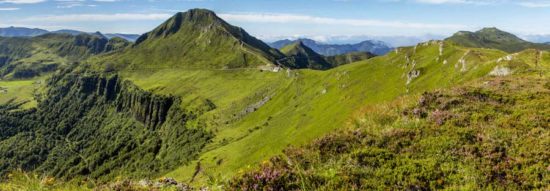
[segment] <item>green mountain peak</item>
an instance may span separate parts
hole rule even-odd
[[[263,42],[250,35],[243,29],[229,24],[217,16],[214,12],[204,9],[192,9],[186,12],[182,12],[178,13],[151,31],[141,36],[132,48],[122,56],[124,62],[130,65],[134,68],[151,67],[174,68],[172,67],[185,68],[253,68],[263,65],[271,65],[284,56],[278,51],[273,49]],[[159,55],[164,55],[160,57],[154,57]]]
[[[161,37],[166,37],[172,34],[176,33],[183,27],[191,25],[201,28],[208,27],[213,24],[228,24],[220,18],[213,12],[205,9],[192,9],[186,12],[181,12],[177,13],[159,26],[152,31],[141,36],[137,39],[136,44],[139,44],[146,40]]]
[[[294,62],[290,67],[296,68],[300,68],[323,69],[328,69],[332,67],[332,65],[326,61],[324,57],[308,47],[300,40],[285,47],[281,48],[281,52],[287,56],[293,58]]]

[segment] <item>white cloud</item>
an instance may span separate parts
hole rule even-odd
[[[0,11],[13,11],[18,10],[21,8],[13,7],[2,7],[1,9],[0,7]]]
[[[163,20],[167,19],[173,15],[167,14],[159,14],[155,13],[151,14],[145,14],[123,13],[116,13],[112,14],[79,14],[57,15],[50,15],[36,16],[23,19],[20,21],[27,22],[75,22],[98,21],[105,21],[103,22],[112,21],[128,21],[151,20]]]
[[[522,2],[516,3],[519,5],[524,7],[533,8],[545,8],[550,7],[550,1],[528,1],[526,2]]]
[[[482,5],[490,5],[499,3],[503,3],[507,1],[508,0],[413,0],[414,2],[428,4],[463,4]]]
[[[550,7],[550,0],[409,0],[407,1],[424,4],[433,4],[437,5],[446,4],[462,4],[483,5],[503,5],[501,4],[518,5],[523,7],[532,8],[543,8]],[[380,0],[378,1],[387,2],[403,2],[408,0],[381,0]]]
[[[245,13],[241,14],[218,14],[220,17],[229,21],[246,22],[269,23],[299,23],[312,24],[335,25],[342,25],[364,27],[380,27],[403,28],[430,29],[456,29],[465,28],[465,25],[445,24],[440,24],[420,23],[396,21],[389,21],[366,19],[346,19],[322,17],[318,17],[305,15],[289,14],[276,14],[254,13]]]
[[[0,3],[4,3],[21,4],[31,4],[44,2],[47,0],[0,0]]]

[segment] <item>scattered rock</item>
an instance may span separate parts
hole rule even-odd
[[[494,76],[507,76],[511,74],[512,72],[509,68],[502,66],[496,66],[489,74],[489,75]]]
[[[497,63],[499,63],[503,61],[511,61],[513,59],[513,55],[508,55],[502,58],[499,58],[497,61]]]
[[[270,96],[266,96],[261,100],[260,101],[249,106],[242,112],[241,113],[242,115],[246,115],[246,114],[254,112],[261,107],[267,103],[271,98]]]
[[[443,56],[444,48],[444,43],[443,42],[439,42],[439,56]]]
[[[467,66],[466,56],[472,51],[468,50],[459,60],[457,64],[459,64],[454,66],[456,67],[454,68],[458,67],[458,65],[461,65],[461,70],[459,71],[463,72],[467,71],[467,67],[466,64]]]
[[[144,179],[145,180],[140,180],[138,183],[139,186],[144,187],[149,187],[153,186],[153,184],[150,180]]]
[[[177,185],[178,183],[175,179],[171,178],[163,178],[159,180],[159,183],[163,184],[167,186],[172,185]]]
[[[268,71],[277,73],[278,72],[283,69],[279,66],[269,65],[269,64],[267,65],[259,66],[258,69],[259,67],[260,71]]]
[[[407,75],[407,81],[406,83],[407,85],[411,83],[412,81],[413,80],[418,77],[420,76],[420,71],[418,70],[414,70],[410,71]]]

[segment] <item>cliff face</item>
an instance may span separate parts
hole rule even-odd
[[[124,113],[128,113],[136,120],[140,122],[148,128],[155,129],[165,123],[168,117],[169,113],[181,112],[178,105],[179,101],[177,98],[173,97],[156,95],[146,91],[137,88],[129,82],[122,81],[117,75],[110,76],[90,75],[92,76],[77,77],[74,86],[77,93],[82,97],[87,97],[91,96],[105,104],[113,105],[117,112]]]
[[[111,179],[123,173],[133,177],[146,177],[171,170],[194,159],[213,135],[200,127],[188,127],[188,122],[196,120],[201,113],[196,111],[186,111],[180,107],[181,100],[177,97],[157,95],[143,90],[115,75],[102,74],[89,72],[76,72],[68,70],[54,76],[48,81],[49,89],[44,100],[40,102],[37,109],[23,114],[15,112],[0,112],[3,116],[0,120],[0,132],[5,132],[1,139],[0,153],[10,153],[6,155],[0,155],[0,174],[11,171],[10,167],[21,167],[27,171],[36,170],[43,173],[59,177],[72,177],[80,175],[93,178]],[[210,104],[206,109],[216,107]],[[9,147],[2,147],[1,145],[13,145]]]

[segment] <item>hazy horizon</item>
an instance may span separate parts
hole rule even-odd
[[[51,30],[70,29],[85,31],[100,31],[106,33],[125,33],[142,34],[152,29],[177,12],[183,12],[192,8],[206,8],[214,11],[222,18],[233,24],[243,28],[256,37],[267,41],[292,37],[306,37],[318,40],[340,37],[375,36],[424,36],[428,34],[436,36],[448,36],[460,30],[474,31],[486,27],[496,27],[521,36],[550,34],[550,26],[543,25],[550,17],[550,0],[526,0],[522,1],[500,0],[483,0],[479,1],[463,0],[321,0],[313,2],[304,0],[293,1],[285,0],[273,2],[269,1],[253,1],[183,0],[169,0],[163,1],[147,0],[0,0],[0,27],[18,26]]]

